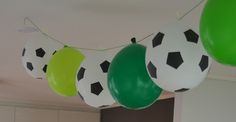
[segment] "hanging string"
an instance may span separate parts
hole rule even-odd
[[[199,2],[186,12],[179,18],[178,17],[179,22],[181,20],[190,13],[202,4],[205,0],[202,0]]]
[[[124,44],[122,45],[116,46],[104,49],[100,50],[102,51],[105,51],[119,48],[127,46],[129,44]],[[137,43],[139,43],[143,41],[154,34],[155,33],[152,33],[150,34],[136,42]]]
[[[54,40],[63,45],[65,45],[65,44],[58,40],[49,35],[41,30],[40,27],[35,24],[30,18],[26,17],[24,19],[24,25],[26,25],[26,21],[30,22],[41,34],[53,40]]]
[[[34,23],[30,18],[26,17],[24,19],[24,24],[26,24],[26,21],[30,22],[41,34],[55,41],[56,41],[61,44],[65,46],[67,46],[67,45],[53,37],[41,30],[41,28]],[[72,45],[72,48],[75,48],[83,50],[99,51],[104,51],[111,50],[124,47],[128,45],[129,44],[124,44],[116,46],[103,49],[88,48],[80,47],[73,47]],[[205,0],[202,0],[198,3],[185,13],[179,18],[178,17],[179,22],[181,20],[190,13],[202,4]],[[152,33],[143,38],[137,41],[137,43],[139,43],[143,41],[154,34],[155,33]]]
[[[67,45],[62,42],[56,39],[48,34],[41,30],[41,28],[34,23],[30,18],[26,17],[24,20],[24,24],[26,24],[27,21],[31,23],[29,24],[31,24],[43,35],[51,39],[56,41],[61,44],[66,46]],[[80,47],[76,47],[70,46],[70,47],[79,49],[84,50],[99,51],[105,51],[115,49],[124,47],[128,45],[129,44],[124,44],[116,46],[103,49],[88,48]],[[147,38],[153,35],[155,33],[152,33],[143,38],[136,42],[141,42],[145,40]]]
[[[130,44],[131,43],[126,43],[128,44],[124,44],[116,46],[103,49],[95,49],[87,48],[75,47],[73,48],[83,49],[81,50],[86,50],[99,51],[106,51],[120,48],[124,47]],[[152,33],[143,38],[136,42],[139,43],[143,41],[154,34],[155,33]]]

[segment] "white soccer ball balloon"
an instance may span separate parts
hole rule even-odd
[[[85,53],[83,54],[87,57],[85,59],[80,66],[77,73],[77,89],[79,94],[86,104],[93,107],[100,108],[106,107],[111,105],[115,103],[115,102],[110,93],[107,84],[107,74],[110,63],[112,59],[115,54],[113,54],[105,52],[96,52],[92,51],[92,52]]]
[[[197,86],[204,80],[208,73],[212,60],[208,55],[204,49],[199,37],[198,27],[195,27],[180,23],[178,23],[173,26],[162,30],[155,34],[152,40],[148,43],[147,47],[146,56],[146,66],[150,76],[155,83],[159,86],[165,90],[173,92],[183,92],[193,88]]]
[[[26,42],[25,46],[22,52],[22,62],[25,69],[29,75],[37,79],[42,79],[46,78],[46,75],[47,65],[52,55],[56,53],[56,51],[64,47],[65,46],[61,44],[41,34],[37,33],[38,34],[34,34],[34,36]]]

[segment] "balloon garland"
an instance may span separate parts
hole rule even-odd
[[[142,41],[151,36],[146,47],[136,43],[135,37],[131,39],[133,44],[127,45],[122,45],[105,49],[76,48],[64,46],[64,44],[45,33],[28,18],[24,19],[30,21],[42,35],[39,39],[34,39],[27,42],[25,47],[22,52],[22,63],[28,73],[35,78],[47,78],[50,88],[56,93],[62,96],[79,96],[83,99],[85,103],[93,107],[100,108],[112,105],[115,101],[125,108],[137,110],[147,108],[155,102],[161,94],[162,89],[173,92],[183,92],[192,89],[201,83],[207,77],[212,60],[207,53],[217,61],[224,64],[229,65],[236,66],[236,58],[233,58],[236,54],[234,38],[236,17],[229,13],[235,10],[234,1],[224,2],[221,0],[209,0],[206,5],[201,17],[200,32],[200,39],[198,33],[198,29],[191,26],[184,25],[179,22],[169,28],[164,29],[154,34],[149,35],[138,42]],[[180,20],[204,1],[202,1],[181,17]],[[120,51],[115,50],[116,56],[107,52],[118,48]],[[218,13],[226,12],[219,18]],[[100,51],[95,53],[89,51]]]

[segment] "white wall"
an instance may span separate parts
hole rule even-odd
[[[175,121],[173,122],[236,122],[236,82],[230,81],[208,80],[207,80],[198,87],[194,89],[193,90],[182,94],[178,94],[176,95],[175,104],[175,118],[174,116]]]
[[[73,111],[55,110],[42,109],[28,108],[14,107],[0,106],[0,122],[99,122],[100,120],[100,113],[96,112],[87,112]]]
[[[14,122],[14,109],[15,108],[11,107],[0,106],[0,122]]]
[[[53,110],[47,110],[39,109],[23,108],[16,108],[15,117],[15,122],[57,122],[57,111]]]
[[[100,121],[100,117],[98,113],[93,113],[83,112],[67,111],[60,111],[59,114],[59,122],[98,122]]]

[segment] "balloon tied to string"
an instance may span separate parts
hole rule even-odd
[[[195,27],[186,26],[180,22],[170,28],[163,29],[158,33],[152,33],[140,39],[136,40],[136,36],[131,38],[124,44],[102,49],[69,46],[61,41],[56,39],[43,31],[30,19],[27,16],[24,20],[25,25],[27,21],[34,26],[19,31],[24,32],[39,32],[40,36],[39,37],[28,41],[22,51],[22,63],[28,74],[35,78],[46,79],[48,80],[49,87],[57,94],[63,96],[80,96],[85,103],[93,107],[100,108],[112,105],[115,101],[125,108],[137,110],[146,108],[153,104],[160,96],[163,90],[173,92],[184,92],[195,87],[204,81],[210,68],[212,60],[208,55],[201,44],[197,30]],[[200,2],[184,14],[178,17],[179,21],[200,5],[205,0],[201,0]],[[145,46],[138,43],[148,40]],[[120,50],[114,50],[112,49],[124,48]],[[163,39],[165,39],[165,43],[161,43]],[[81,50],[90,50],[95,52],[85,51]],[[181,76],[190,76],[187,78]],[[110,52],[106,50],[113,50],[113,51]]]

